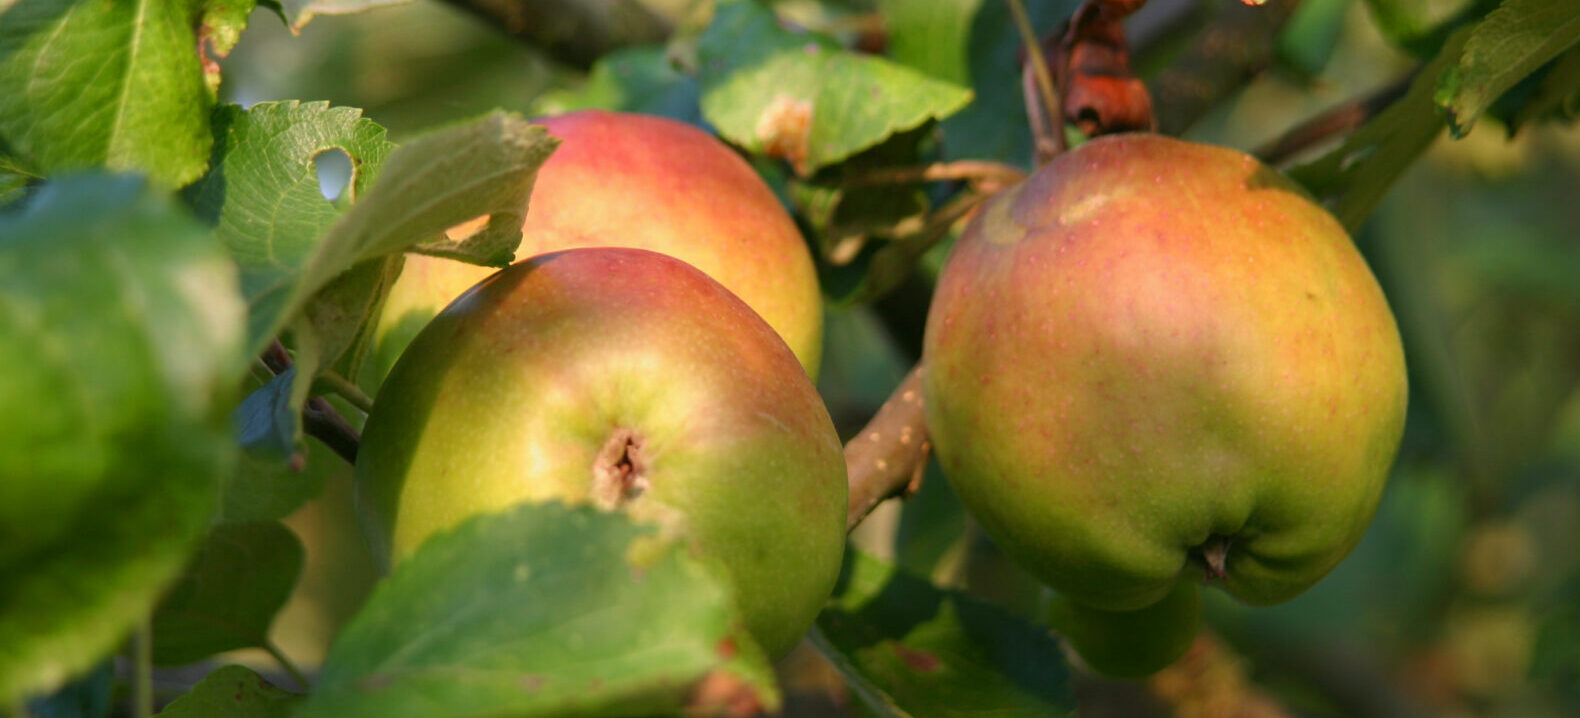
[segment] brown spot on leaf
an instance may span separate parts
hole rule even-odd
[[[809,101],[786,94],[779,94],[764,110],[759,118],[755,131],[756,136],[764,143],[763,152],[768,155],[786,159],[793,165],[798,173],[807,174],[806,162],[809,150],[809,135],[813,112],[813,104]]]
[[[940,663],[934,655],[928,652],[911,649],[899,643],[894,643],[893,648],[896,655],[912,670],[922,673],[931,673],[938,670]]]

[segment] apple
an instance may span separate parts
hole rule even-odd
[[[411,555],[428,536],[479,512],[502,510],[523,501],[588,502],[656,523],[723,567],[732,582],[747,628],[771,655],[783,654],[807,630],[831,591],[840,569],[845,536],[846,476],[841,443],[815,387],[781,337],[740,299],[698,270],[667,255],[631,248],[593,248],[543,254],[496,273],[456,300],[418,334],[381,387],[366,425],[355,471],[357,509],[372,547],[386,568]]]
[[[715,137],[690,125],[655,116],[589,110],[536,120],[563,142],[538,172],[517,257],[577,247],[614,246],[643,248],[677,257],[708,274],[740,297],[778,331],[811,376],[816,377],[822,342],[822,305],[815,267],[804,239],[772,191],[744,160]],[[374,355],[366,385],[375,386],[420,327],[459,294],[496,270],[423,255],[409,255],[402,275],[394,285],[375,334]]]
[[[1097,138],[1065,154],[984,205],[953,249],[941,273],[926,325],[924,392],[927,420],[942,467],[964,503],[1009,556],[1076,604],[1112,613],[1143,609],[1169,596],[1178,583],[1209,580],[1246,604],[1282,603],[1316,583],[1351,551],[1371,521],[1401,437],[1407,401],[1406,369],[1398,330],[1382,291],[1343,228],[1291,181],[1244,153],[1147,134]]]

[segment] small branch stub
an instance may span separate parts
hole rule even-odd
[[[894,496],[908,496],[918,491],[930,451],[921,388],[922,367],[918,366],[910,372],[863,430],[845,446],[845,456],[849,478],[849,495],[847,530],[854,529],[881,501]]]

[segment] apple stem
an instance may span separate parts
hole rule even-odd
[[[894,496],[908,496],[918,490],[930,450],[926,428],[921,386],[923,368],[919,365],[909,373],[865,427],[844,448],[850,487],[846,530],[853,530],[881,501]]]

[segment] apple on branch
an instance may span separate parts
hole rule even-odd
[[[369,415],[356,467],[356,502],[370,545],[387,566],[409,556],[427,537],[479,512],[501,510],[525,500],[587,502],[655,523],[721,565],[734,587],[748,630],[772,657],[786,652],[809,627],[835,584],[843,556],[847,489],[842,447],[822,400],[794,354],[769,325],[724,286],[682,261],[643,249],[590,248],[539,255],[493,275],[455,301],[423,329],[390,372]]]
[[[1394,317],[1367,265],[1339,223],[1289,180],[1243,153],[1146,134],[1120,134],[1095,139],[1067,153],[984,205],[946,260],[929,314],[924,346],[926,418],[942,468],[963,501],[1007,554],[1075,604],[1069,615],[1097,612],[1097,623],[1153,622],[1149,634],[1182,652],[1196,619],[1182,622],[1196,590],[1175,590],[1180,583],[1214,582],[1245,603],[1261,605],[1287,601],[1325,576],[1359,542],[1375,510],[1402,434],[1408,392],[1404,357]],[[1169,649],[1129,653],[1152,656],[1151,666],[1122,666],[1127,673],[1150,672],[1170,660]]]
[[[654,116],[589,110],[535,120],[563,142],[537,174],[517,258],[577,247],[616,246],[648,249],[679,258],[714,278],[752,307],[788,344],[810,376],[816,376],[821,353],[822,329],[821,295],[811,254],[792,219],[766,184],[740,156],[712,135],[685,123]],[[373,390],[421,327],[458,295],[496,269],[411,253],[387,300],[374,337],[374,349],[363,384]]]

